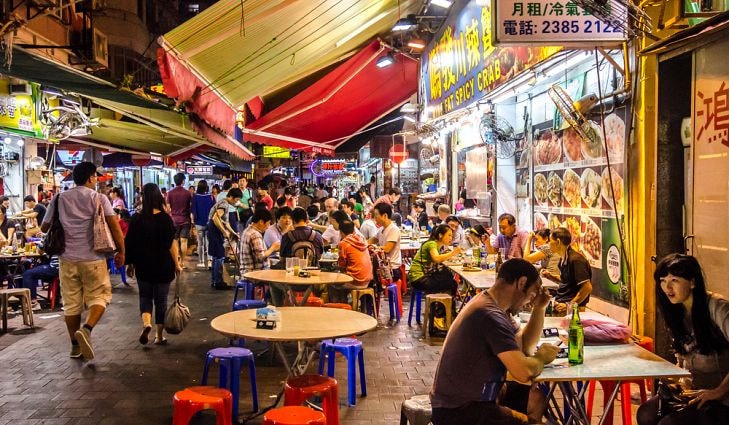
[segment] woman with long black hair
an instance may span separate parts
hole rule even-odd
[[[157,185],[149,182],[142,189],[142,210],[133,216],[129,224],[129,230],[125,237],[127,273],[132,278],[136,272],[139,290],[140,308],[143,328],[138,341],[143,345],[148,343],[152,325],[151,319],[153,310],[155,314],[156,334],[154,344],[164,344],[166,340],[163,335],[168,293],[171,282],[182,269],[179,259],[177,244],[173,243],[175,234],[173,222],[164,207],[164,199]]]
[[[729,301],[717,294],[707,291],[701,266],[695,257],[681,254],[670,254],[659,262],[654,273],[657,304],[666,324],[679,365],[691,372],[691,377],[681,382],[682,390],[698,390],[687,408],[672,412],[665,402],[661,407],[660,396],[654,397],[640,407],[637,413],[637,420],[640,425],[674,425],[681,424],[704,425],[724,423],[729,414]]]

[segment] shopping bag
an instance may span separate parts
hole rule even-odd
[[[94,251],[100,254],[108,254],[116,251],[116,246],[111,232],[106,221],[100,195],[96,195],[96,204],[93,223]]]
[[[165,317],[165,331],[170,334],[180,334],[189,322],[191,316],[189,308],[180,301],[180,288],[181,282],[178,274],[175,285],[176,288],[175,293],[175,298],[171,306],[167,310]]]

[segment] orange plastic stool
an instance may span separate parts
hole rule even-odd
[[[632,380],[630,381],[623,381],[621,385],[620,393],[622,420],[623,425],[632,425],[631,394],[630,388],[631,384],[635,384],[639,386],[641,403],[647,402],[647,394],[646,387],[651,387],[652,383],[648,380]],[[588,418],[592,418],[592,412],[596,382],[599,382],[603,390],[603,405],[607,400],[615,387],[615,381],[589,381],[587,405],[586,411]],[[647,350],[653,352],[654,346],[653,339],[649,337],[641,337],[637,344]],[[603,413],[607,417],[604,422],[605,425],[613,425],[613,411],[612,406],[608,411]]]
[[[322,299],[318,297],[314,296],[309,296],[307,299],[306,306],[315,307],[319,307],[323,306],[324,303]],[[301,303],[303,299],[303,295],[297,295],[295,298],[297,305]]]
[[[343,309],[348,310],[352,310],[352,306],[348,304],[342,303],[326,303],[322,306],[324,307],[331,308]]]
[[[308,407],[300,406],[286,406],[281,408],[273,409],[266,413],[263,420],[263,425],[326,425],[326,418],[324,414]]]
[[[323,401],[323,409],[328,425],[339,425],[338,408],[338,386],[337,382],[334,378],[318,375],[302,375],[288,378],[285,384],[284,401],[284,406],[301,406],[305,401],[314,396],[321,397]]]
[[[211,409],[216,411],[216,425],[232,425],[232,394],[228,390],[210,386],[196,386],[194,387],[189,387],[175,393],[173,399],[173,414],[172,425],[187,425],[192,417],[198,412]]]

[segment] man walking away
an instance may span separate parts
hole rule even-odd
[[[187,251],[188,240],[190,235],[191,225],[191,212],[192,196],[189,191],[184,187],[185,177],[184,173],[178,173],[173,177],[176,187],[169,191],[167,195],[167,201],[171,211],[171,215],[175,229],[175,243],[179,243],[179,248],[180,264],[184,267],[184,262]]]
[[[105,257],[94,251],[94,237],[93,224],[97,199],[102,205],[106,222],[110,229],[117,248],[114,258],[116,267],[123,267],[125,260],[125,251],[124,238],[116,216],[107,197],[99,194],[94,189],[97,183],[96,166],[89,162],[82,162],[73,168],[73,179],[76,187],[56,196],[50,204],[41,227],[42,232],[48,232],[56,209],[65,234],[65,250],[60,256],[60,279],[66,325],[71,341],[72,347],[70,357],[75,358],[85,357],[89,361],[95,357],[91,341],[91,332],[103,315],[107,306],[111,300],[111,285]],[[88,310],[86,322],[81,328],[81,315],[85,305]]]

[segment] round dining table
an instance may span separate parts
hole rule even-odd
[[[271,283],[277,283],[286,286],[293,300],[292,287],[306,287],[304,294],[299,305],[305,305],[314,285],[340,285],[353,282],[353,278],[347,274],[332,272],[315,271],[314,274],[307,277],[302,277],[287,273],[286,270],[272,270],[258,270],[245,273],[243,277],[254,282]]]
[[[211,322],[211,328],[229,338],[244,338],[271,342],[282,359],[289,375],[301,374],[305,372],[315,352],[313,342],[322,340],[361,334],[371,331],[377,327],[377,320],[370,316],[359,312],[341,309],[316,307],[277,307],[280,319],[274,329],[260,329],[256,327],[256,309],[244,310],[227,313],[214,318]],[[293,363],[289,363],[282,346],[282,342],[299,342],[299,352]]]

